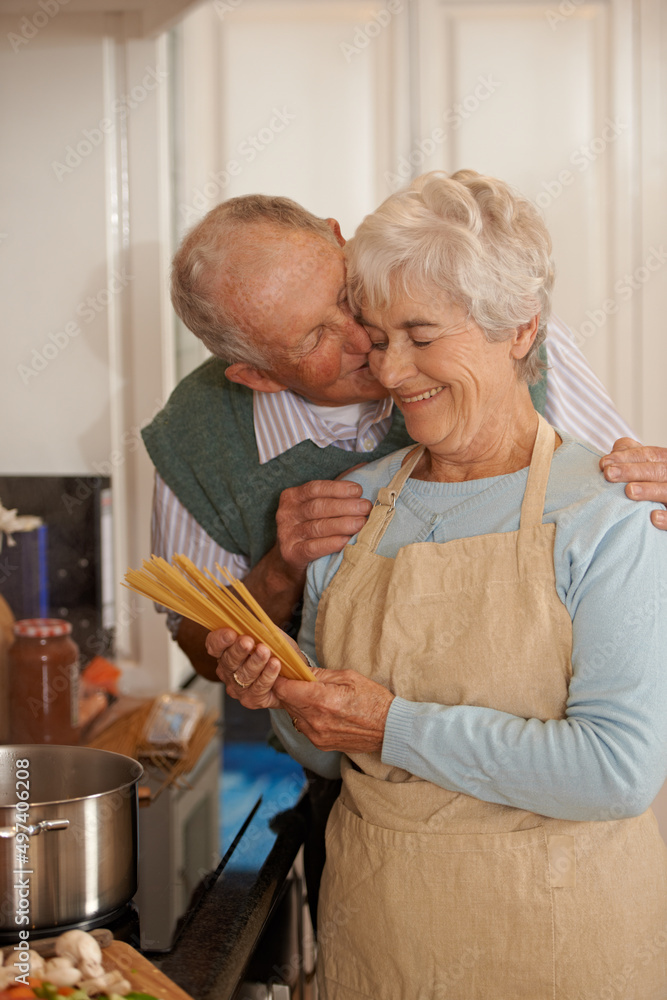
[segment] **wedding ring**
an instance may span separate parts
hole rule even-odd
[[[243,682],[238,678],[236,670],[233,673],[233,678],[235,682],[239,687],[243,689],[247,688],[251,686],[252,682],[246,683]]]
[[[300,731],[298,727],[298,721],[297,717],[293,717],[291,718],[292,724],[296,732],[299,733]]]

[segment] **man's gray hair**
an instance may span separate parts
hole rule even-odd
[[[224,303],[215,297],[215,278],[226,268],[240,284],[247,273],[269,266],[281,254],[272,246],[244,239],[243,228],[248,227],[269,226],[277,230],[310,232],[338,246],[335,235],[326,221],[317,217],[289,198],[260,195],[248,195],[230,199],[215,207],[186,235],[173,259],[171,281],[171,298],[174,309],[183,322],[205,345],[211,353],[229,363],[242,362],[261,368],[268,368],[270,359],[239,326],[238,321]]]
[[[359,312],[364,305],[374,309],[386,307],[397,290],[408,294],[434,287],[446,293],[455,304],[461,305],[490,341],[502,341],[540,312],[537,336],[527,356],[516,362],[518,377],[530,383],[539,380],[543,366],[537,354],[546,334],[554,277],[550,238],[544,222],[532,203],[499,180],[462,169],[451,175],[435,171],[418,177],[405,189],[390,196],[375,212],[365,218],[345,248],[349,294],[352,306]]]

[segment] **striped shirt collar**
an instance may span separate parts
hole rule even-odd
[[[254,426],[260,464],[264,464],[302,442],[310,440],[321,448],[334,445],[348,451],[367,452],[376,448],[388,432],[391,420],[392,402],[389,398],[377,401],[373,406],[369,406],[363,415],[358,428],[337,424],[325,423],[313,412],[304,398],[286,390],[275,393],[253,392]]]

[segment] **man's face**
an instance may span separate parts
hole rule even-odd
[[[388,394],[369,371],[367,360],[370,341],[363,327],[355,322],[347,303],[343,249],[307,232],[277,232],[264,227],[255,235],[276,252],[276,260],[252,273],[241,282],[223,281],[220,286],[238,324],[271,359],[265,371],[274,387],[266,386],[266,392],[287,388],[316,404],[336,406],[385,398]]]

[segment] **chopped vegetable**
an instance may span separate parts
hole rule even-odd
[[[35,995],[32,988],[27,985],[18,983],[8,987],[0,993],[1,1000],[34,1000]]]

